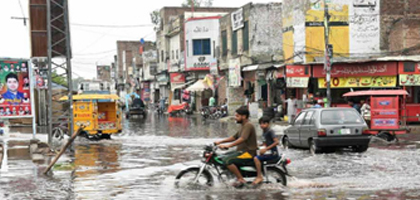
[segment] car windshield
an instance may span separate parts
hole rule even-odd
[[[322,111],[321,116],[321,124],[329,125],[340,124],[359,124],[363,123],[363,121],[361,117],[356,111],[357,110],[325,110],[327,111]]]

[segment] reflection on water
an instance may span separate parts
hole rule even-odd
[[[278,199],[345,199],[349,198],[360,199],[420,199],[419,189],[420,181],[420,152],[416,149],[388,149],[370,148],[366,153],[362,154],[343,152],[310,156],[307,150],[299,150],[291,149],[284,152],[293,160],[288,168],[295,177],[288,178],[289,186],[285,188],[279,185],[264,185],[258,189],[233,189],[217,182],[212,189],[198,191],[177,189],[173,187],[175,176],[179,171],[188,166],[199,164],[203,147],[217,139],[233,134],[239,126],[233,123],[221,123],[214,121],[202,121],[200,117],[192,116],[188,117],[168,118],[151,114],[145,119],[141,118],[131,119],[124,124],[125,129],[122,134],[113,136],[112,140],[93,142],[82,139],[76,140],[73,154],[66,154],[59,162],[72,162],[75,170],[69,171],[54,170],[53,177],[47,177],[40,174],[46,166],[38,166],[29,161],[11,160],[8,166],[10,171],[0,174],[0,199],[163,199],[203,199],[207,200],[220,199],[259,199],[263,200]]]

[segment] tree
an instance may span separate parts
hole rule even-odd
[[[68,84],[66,78],[62,76],[59,76],[56,70],[54,70],[51,75],[52,77],[52,82],[57,84],[63,86],[67,87]]]
[[[191,7],[191,5],[194,5],[194,7],[211,7],[213,4],[213,0],[185,0],[183,4],[182,2],[182,7]]]
[[[154,28],[156,32],[157,28],[158,30],[161,22],[160,14],[159,10],[154,10],[154,11],[150,13],[151,20],[154,25],[156,26]]]

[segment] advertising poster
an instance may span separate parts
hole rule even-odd
[[[30,80],[28,62],[21,60],[10,60],[0,59],[0,116],[12,117],[25,116],[31,116],[31,103],[30,99],[32,95],[31,96]]]
[[[240,87],[241,85],[241,80],[242,80],[241,76],[241,72],[240,59],[238,58],[236,59],[231,59],[229,65],[229,86],[232,87]]]

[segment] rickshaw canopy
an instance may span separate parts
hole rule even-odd
[[[364,96],[406,96],[410,94],[405,90],[366,90],[364,91],[349,92],[344,94],[343,97],[347,97]]]
[[[73,100],[118,100],[119,98],[119,96],[112,94],[82,94],[78,95],[74,95],[73,97]],[[60,101],[65,101],[69,99],[67,98],[69,97],[65,96],[61,98],[60,97]]]

